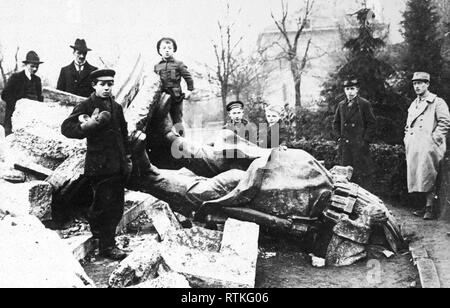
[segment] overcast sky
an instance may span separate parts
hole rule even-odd
[[[222,0],[37,0],[0,0],[0,41],[6,62],[12,64],[14,49],[20,45],[19,59],[23,59],[28,50],[35,50],[45,63],[40,67],[40,73],[52,81],[56,79],[61,66],[66,65],[72,60],[72,51],[69,46],[78,38],[85,38],[89,47],[94,50],[88,55],[88,60],[94,64],[100,65],[98,58],[113,59],[118,55],[125,57],[134,57],[138,53],[142,53],[150,63],[158,60],[155,45],[157,40],[163,36],[171,36],[177,40],[179,50],[176,56],[188,62],[195,61],[212,63],[214,56],[210,41],[217,38],[217,19],[224,19],[225,5],[226,1]],[[247,50],[255,46],[257,35],[262,29],[273,24],[270,15],[271,11],[277,12],[280,7],[280,0],[229,0],[239,33],[244,36],[243,48]],[[302,0],[289,1],[290,10],[293,11],[301,5]]]

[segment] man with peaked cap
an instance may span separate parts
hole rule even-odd
[[[430,74],[425,72],[415,72],[412,79],[413,87],[417,97],[412,103],[408,110],[408,116],[405,131],[405,136],[404,140],[406,153],[408,189],[409,193],[420,193],[425,195],[426,199],[426,204],[423,209],[413,213],[417,216],[421,216],[426,220],[431,220],[435,218],[436,208],[435,209],[437,199],[435,186],[440,164],[446,151],[446,136],[450,128],[450,116],[448,107],[445,101],[429,91],[430,81]]]
[[[84,39],[76,39],[75,44],[70,46],[73,50],[74,60],[71,64],[61,69],[57,84],[57,89],[63,91],[84,97],[89,97],[94,91],[94,90],[89,79],[89,74],[98,68],[89,64],[86,59],[87,53],[92,50],[87,47],[86,43]]]
[[[25,65],[25,69],[20,72],[12,74],[7,83],[1,95],[2,98],[6,103],[4,126],[6,136],[12,133],[12,116],[14,112],[17,101],[23,98],[27,98],[32,100],[43,101],[42,90],[42,85],[40,77],[36,76],[40,64],[42,64],[39,57],[35,51],[29,51],[26,56],[26,58],[23,62]]]
[[[240,101],[232,101],[226,105],[226,109],[228,113],[229,121],[222,128],[232,131],[237,135],[255,144],[259,143],[258,142],[257,132],[257,128],[255,124],[248,122],[244,117],[244,103]]]
[[[113,100],[112,94],[115,72],[109,69],[100,69],[91,73],[89,77],[93,80],[92,85],[95,90],[88,99],[78,104],[74,109],[72,113],[62,124],[61,131],[64,136],[75,139],[87,139],[87,147],[84,176],[88,177],[93,193],[93,201],[87,216],[94,237],[98,237],[100,256],[116,260],[121,260],[126,257],[126,253],[116,247],[115,239],[116,229],[123,215],[124,203],[124,194],[125,184],[129,177],[132,169],[131,154],[128,138],[127,124],[124,118],[122,106]]]
[[[352,166],[354,169],[354,175],[352,181],[366,188],[371,185],[373,174],[373,163],[370,157],[369,145],[373,138],[376,128],[376,120],[369,101],[359,96],[359,82],[357,78],[350,76],[343,81],[346,98],[338,104],[333,123],[333,129],[338,138],[340,164],[343,166]]]

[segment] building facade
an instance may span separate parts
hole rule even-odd
[[[321,95],[322,85],[330,73],[344,63],[346,55],[343,46],[347,34],[357,31],[356,17],[351,15],[363,7],[360,0],[337,1],[317,0],[316,5],[299,40],[298,49],[299,60],[303,59],[307,43],[311,38],[311,43],[308,55],[308,61],[302,77],[301,86],[301,99],[303,107],[314,109],[323,99]],[[279,45],[283,45],[284,39],[274,24],[270,25],[260,33],[257,44],[258,48],[266,50],[268,58],[272,60],[265,64],[265,68],[269,73],[265,93],[265,98],[269,103],[282,105],[287,104],[294,105],[295,99],[294,83],[289,62],[279,55],[283,52]],[[367,6],[375,12],[376,22],[382,24],[384,31],[389,31],[388,43],[396,43],[401,41],[400,28],[401,15],[404,7],[404,0],[379,0],[377,1],[367,1]],[[287,23],[289,36],[293,42],[297,27],[297,23],[292,21]],[[302,16],[301,12],[296,16]]]

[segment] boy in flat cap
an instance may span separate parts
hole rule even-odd
[[[33,51],[29,51],[26,56],[26,58],[23,62],[25,65],[25,69],[20,72],[12,74],[3,90],[1,97],[6,103],[4,126],[6,137],[12,133],[12,116],[15,110],[16,102],[22,98],[26,98],[43,102],[41,78],[36,75],[39,67],[42,63],[37,53]]]
[[[409,107],[404,140],[406,152],[408,189],[409,193],[420,193],[425,195],[426,199],[426,204],[424,209],[413,213],[417,216],[421,216],[426,220],[431,220],[435,218],[435,204],[437,199],[435,186],[440,164],[446,151],[446,136],[450,128],[450,116],[448,107],[445,101],[429,91],[430,81],[430,74],[423,72],[416,72],[412,79],[413,86],[417,97]]]
[[[257,130],[256,125],[247,121],[244,117],[244,103],[240,101],[232,101],[226,105],[226,109],[228,113],[229,120],[223,127],[223,129],[231,130],[237,135],[246,140],[256,144],[258,143],[257,136]]]
[[[84,97],[89,97],[94,91],[88,75],[97,69],[97,67],[91,65],[86,61],[87,53],[92,50],[87,47],[86,41],[83,39],[76,39],[74,45],[69,46],[73,49],[74,61],[61,69],[57,84],[57,89],[63,91]]]
[[[338,104],[335,115],[333,125],[334,132],[338,136],[340,164],[343,166],[352,166],[354,169],[354,175],[352,180],[356,183],[366,188],[371,185],[373,173],[373,163],[370,157],[369,145],[373,138],[376,128],[376,119],[372,110],[370,102],[359,96],[359,82],[357,78],[350,76],[343,83],[346,98]]]
[[[174,59],[173,55],[177,50],[177,45],[174,39],[165,37],[157,41],[157,51],[162,58],[162,60],[154,66],[154,72],[160,76],[162,91],[170,95],[171,99],[170,115],[174,125],[180,135],[184,137],[184,128],[182,123],[183,113],[183,99],[189,99],[194,88],[194,84],[193,79],[185,64],[181,61]],[[183,94],[181,87],[181,78],[184,79],[187,85],[187,92]]]
[[[63,135],[69,138],[82,139],[87,138],[87,149],[85,163],[85,174],[88,178],[94,193],[94,199],[88,213],[88,219],[93,235],[99,239],[100,256],[116,260],[120,260],[126,257],[126,253],[116,247],[115,240],[116,228],[123,214],[124,202],[124,191],[125,183],[132,171],[131,154],[128,138],[127,124],[124,118],[122,106],[115,102],[111,92],[114,81],[115,71],[107,69],[102,69],[91,72],[92,85],[95,91],[88,99],[78,104],[74,109],[71,115],[63,122],[61,130]]]

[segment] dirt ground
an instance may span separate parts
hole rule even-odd
[[[292,243],[278,242],[264,242],[259,245],[266,253],[260,254],[258,260],[256,286],[260,288],[321,287],[333,288],[337,287],[392,288],[406,288],[414,286],[414,281],[419,288],[420,286],[418,271],[412,263],[410,254],[396,256],[390,259],[384,259],[364,261],[349,267],[339,268],[316,268],[312,267],[309,256],[297,249]],[[415,209],[397,205],[391,202],[387,202],[389,207],[402,225],[405,235],[412,245],[417,245],[425,247],[436,266],[442,288],[450,288],[450,238],[447,234],[450,230],[450,223],[444,219],[433,221],[428,221],[415,217],[412,213]],[[267,258],[267,252],[272,252],[276,252],[275,256]]]
[[[412,213],[413,209],[410,209],[402,207],[393,207],[393,212],[399,220],[403,222],[403,227],[404,233],[412,239],[411,245],[416,245],[423,246],[428,252],[429,256],[433,261],[436,267],[442,288],[450,288],[450,238],[447,234],[450,230],[450,222],[444,219],[432,221],[424,221],[423,219],[413,216]]]
[[[259,257],[258,260],[256,283],[256,288],[409,288],[418,278],[416,270],[412,264],[408,255],[404,256],[397,256],[387,260],[372,260],[361,262],[351,266],[339,268],[316,268],[312,267],[308,256],[300,252],[286,252],[282,251],[277,253],[275,257],[267,259]]]
[[[390,258],[372,259],[365,260],[351,266],[338,268],[334,267],[330,267],[316,268],[311,265],[311,258],[297,247],[292,242],[271,240],[264,239],[260,241],[260,250],[262,251],[259,255],[257,263],[256,288],[408,288],[418,284],[419,279],[417,271],[412,263],[410,254],[398,255]]]

